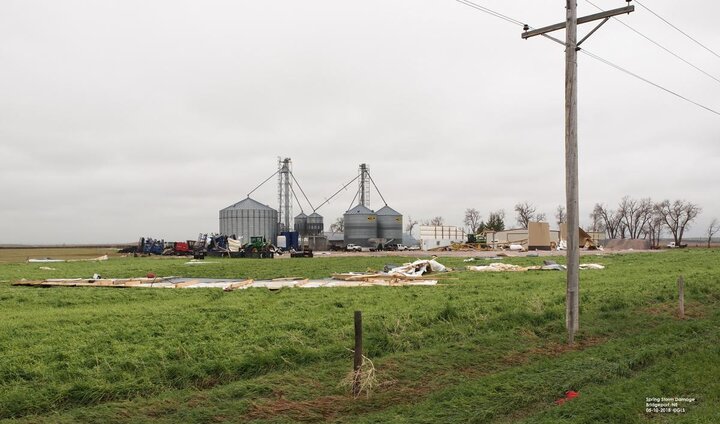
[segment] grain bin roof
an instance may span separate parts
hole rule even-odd
[[[401,216],[401,214],[393,209],[386,205],[384,207],[378,210],[376,214],[380,216]]]
[[[352,215],[357,214],[372,214],[375,212],[362,205],[359,204],[346,211],[346,214]]]
[[[234,204],[223,209],[224,210],[270,210],[275,211],[275,210],[266,205],[264,205],[248,197]]]

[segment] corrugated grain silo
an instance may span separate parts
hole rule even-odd
[[[294,231],[298,233],[302,236],[307,235],[308,216],[302,212],[294,217]]]
[[[374,211],[362,205],[357,205],[344,213],[344,244],[355,244],[366,247],[374,247],[375,243],[368,240],[377,238],[377,216]]]
[[[315,212],[308,216],[307,221],[307,235],[322,235],[324,230],[324,224],[323,217]]]
[[[386,242],[397,243],[402,243],[403,232],[403,216],[398,212],[386,205],[376,212],[377,218],[377,237],[385,239]]]
[[[219,211],[220,230],[220,234],[225,235],[235,235],[240,238],[242,243],[246,243],[250,242],[250,237],[257,236],[263,236],[269,243],[274,243],[278,232],[278,212],[274,209],[260,203],[248,197],[239,202],[225,208]]]

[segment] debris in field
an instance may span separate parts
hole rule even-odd
[[[22,280],[13,284],[27,286],[94,287],[119,287],[186,288],[221,288],[226,291],[260,287],[275,290],[287,287],[309,288],[332,287],[385,286],[420,285],[428,286],[438,284],[437,279],[424,278],[425,274],[447,272],[451,270],[433,259],[429,260],[419,260],[399,266],[387,266],[387,271],[380,273],[376,272],[333,274],[331,279],[308,280],[297,277],[287,277],[270,280],[194,278],[171,277],[156,277],[155,273],[150,273],[144,278],[103,279],[100,275],[96,274],[90,279],[51,279],[30,281]],[[187,264],[196,262],[191,261]]]
[[[95,258],[85,259],[71,259],[67,260],[63,259],[45,258],[38,258],[28,259],[27,263],[53,263],[68,262],[91,261],[103,261],[108,260],[108,255],[103,255]]]
[[[198,265],[211,264],[215,264],[219,262],[201,260],[195,259],[193,259],[188,262],[185,262],[185,265]]]
[[[401,266],[387,265],[384,268],[384,272],[373,272],[369,270],[365,273],[347,273],[333,274],[332,277],[337,280],[363,282],[374,283],[381,285],[399,285],[408,284],[406,280],[424,280],[424,283],[415,283],[418,284],[433,285],[438,283],[435,279],[428,279],[423,277],[425,274],[433,272],[441,273],[450,271],[450,269],[439,263],[434,258],[430,260],[417,260],[411,263],[407,263]]]
[[[417,260],[389,270],[388,274],[392,276],[401,275],[407,277],[413,277],[422,275],[431,272],[446,272],[448,271],[446,267],[432,258],[431,260]]]
[[[605,269],[605,266],[604,266],[600,264],[588,263],[590,264],[579,264],[579,269],[594,269],[596,270]]]
[[[464,259],[463,262],[471,262],[475,261],[475,258],[466,258],[468,259]]]
[[[558,264],[552,261],[544,261],[544,266],[532,266],[524,267],[510,264],[498,263],[492,263],[486,266],[467,266],[466,269],[471,271],[484,272],[516,272],[536,270],[552,270],[563,271],[567,269],[565,265]],[[600,270],[606,268],[602,265],[598,264],[580,264],[579,268],[587,270]]]
[[[543,263],[544,265],[540,268],[543,270],[555,270],[562,271],[567,269],[566,266],[558,264],[556,262],[549,260],[544,260]]]
[[[367,274],[352,274],[353,278],[344,273],[345,278],[339,278],[311,280],[298,278],[294,279],[283,278],[274,280],[228,279],[194,278],[168,277],[106,279],[64,279],[22,280],[12,284],[17,286],[54,287],[104,287],[125,288],[130,287],[153,288],[220,288],[226,291],[231,291],[250,288],[266,288],[270,290],[276,290],[293,287],[304,288],[339,287],[382,286],[392,286],[413,285],[424,286],[437,284],[437,280],[432,280],[421,278],[393,277],[386,274],[371,275]]]
[[[386,264],[383,268],[383,272],[387,273],[388,272],[393,269],[398,267],[400,265],[394,264]]]
[[[539,269],[546,270],[550,270],[563,271],[567,269],[568,268],[564,265],[558,264],[553,264],[549,265],[544,265]]]
[[[579,393],[571,390],[566,392],[566,396],[563,398],[557,399],[555,402],[556,405],[561,405],[563,404],[567,401],[569,401],[579,396]]]
[[[500,263],[492,263],[485,266],[468,266],[465,268],[471,271],[486,272],[509,272],[526,271],[529,269],[526,267],[521,267],[516,265]]]
[[[56,268],[42,266],[38,268],[41,270],[56,270]]]
[[[231,283],[224,287],[223,286],[223,291],[233,291],[239,289],[247,288],[249,285],[253,283],[253,279],[249,279],[243,281]]]
[[[89,261],[104,261],[108,260],[108,256],[106,255],[102,255],[102,256],[94,258],[88,259],[76,259],[68,260],[65,262],[70,262]]]

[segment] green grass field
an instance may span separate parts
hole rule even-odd
[[[185,259],[113,258],[109,261],[42,264],[0,263],[0,423],[210,423],[215,422],[472,423],[720,423],[720,250],[696,250],[583,257],[581,261],[605,264],[606,270],[581,271],[581,329],[577,344],[571,348],[564,343],[565,277],[561,272],[477,273],[466,272],[461,258],[440,258],[443,264],[460,269],[431,287],[377,287],[222,291],[215,289],[17,288],[9,283],[21,279],[85,277],[98,273],[106,277],[139,277],[151,272],[159,276],[276,278],[289,276],[323,278],[332,273],[382,268],[387,262],[402,263],[402,258],[362,257],[267,260],[208,259],[219,263],[200,266],[184,265]],[[344,382],[352,366],[354,310],[364,311],[365,353],[374,363],[378,385],[370,395],[353,398]],[[685,413],[645,413],[647,397],[685,397],[697,400],[679,405]],[[677,276],[686,280],[686,320],[677,319]],[[540,264],[543,258],[510,258],[503,261],[521,265]],[[554,404],[568,390],[578,391],[580,396],[560,406]]]

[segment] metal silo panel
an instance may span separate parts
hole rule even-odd
[[[317,213],[313,213],[307,217],[307,231],[309,235],[318,235],[322,234],[324,230],[324,226],[323,217]]]
[[[299,234],[303,235],[307,234],[308,217],[305,213],[301,213],[295,217],[294,220],[294,231],[299,233]]]
[[[370,239],[377,238],[377,215],[369,209],[359,205],[347,211],[344,215],[344,242],[348,244],[352,243],[367,247],[373,247],[375,243],[368,240]]]
[[[401,243],[403,234],[403,222],[402,215],[386,205],[386,206],[377,211],[377,230],[378,238],[383,238],[389,241],[391,240],[395,243]]]
[[[226,235],[234,235],[242,238],[243,243],[249,242],[251,236],[263,236],[269,241],[274,240],[277,234],[277,211],[248,197],[220,211],[220,233]]]

